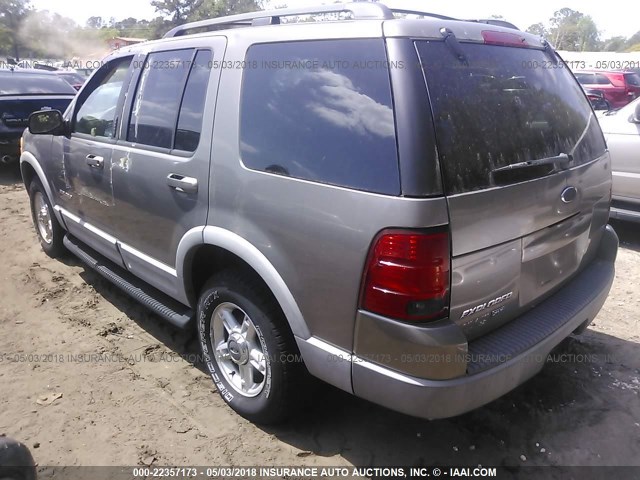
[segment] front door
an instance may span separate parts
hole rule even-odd
[[[108,62],[93,76],[86,88],[82,90],[73,108],[71,120],[71,133],[69,137],[62,137],[62,146],[68,198],[63,214],[70,233],[112,260],[122,265],[122,261],[113,234],[112,220],[114,215],[115,203],[113,194],[112,157],[116,126],[122,109],[124,92],[130,76],[129,69],[132,57],[125,57]]]

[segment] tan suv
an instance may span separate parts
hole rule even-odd
[[[610,160],[601,130],[579,84],[566,68],[532,68],[528,65],[562,62],[552,48],[535,36],[499,25],[450,19],[423,13],[421,18],[399,18],[383,4],[362,2],[247,14],[183,25],[160,40],[121,49],[107,57],[64,114],[52,110],[33,115],[24,142],[22,173],[31,195],[33,216],[44,250],[54,256],[66,247],[108,279],[175,325],[197,331],[205,364],[221,396],[235,411],[256,422],[275,422],[291,411],[306,391],[303,380],[308,373],[346,391],[402,412],[431,419],[456,415],[485,404],[523,383],[542,368],[547,353],[572,332],[586,328],[602,306],[613,280],[617,238],[608,221],[611,184]],[[292,22],[299,16],[331,15],[334,21]]]

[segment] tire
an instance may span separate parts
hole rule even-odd
[[[36,178],[31,183],[29,189],[30,207],[33,223],[41,245],[44,252],[49,256],[53,258],[57,258],[63,255],[65,251],[63,243],[64,230],[59,223],[55,215],[50,201],[40,181]]]
[[[28,448],[23,444],[17,441],[7,437],[0,437],[0,479],[15,480],[36,480],[37,474],[34,460]]]
[[[232,270],[228,270],[215,275],[205,284],[199,299],[197,311],[197,330],[204,362],[221,397],[236,412],[252,422],[262,424],[276,424],[284,420],[294,409],[293,400],[302,397],[305,391],[292,392],[294,388],[304,390],[306,371],[283,313],[276,301],[262,282],[255,278],[255,274]]]

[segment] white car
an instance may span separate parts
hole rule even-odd
[[[634,101],[620,109],[608,112],[598,118],[610,151],[612,162],[613,186],[613,195],[610,218],[640,222],[640,97]]]

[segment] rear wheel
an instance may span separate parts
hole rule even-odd
[[[230,271],[225,271],[211,278],[204,287],[198,303],[198,335],[205,363],[222,399],[240,415],[256,423],[271,424],[282,421],[292,409],[294,397],[293,387],[298,384],[305,372],[293,338],[280,307],[266,287],[251,275]]]
[[[30,205],[32,217],[35,229],[41,244],[42,248],[47,255],[54,258],[61,256],[64,252],[63,239],[64,235],[64,231],[56,219],[52,206],[42,185],[39,179],[34,179],[31,183],[29,189]]]

